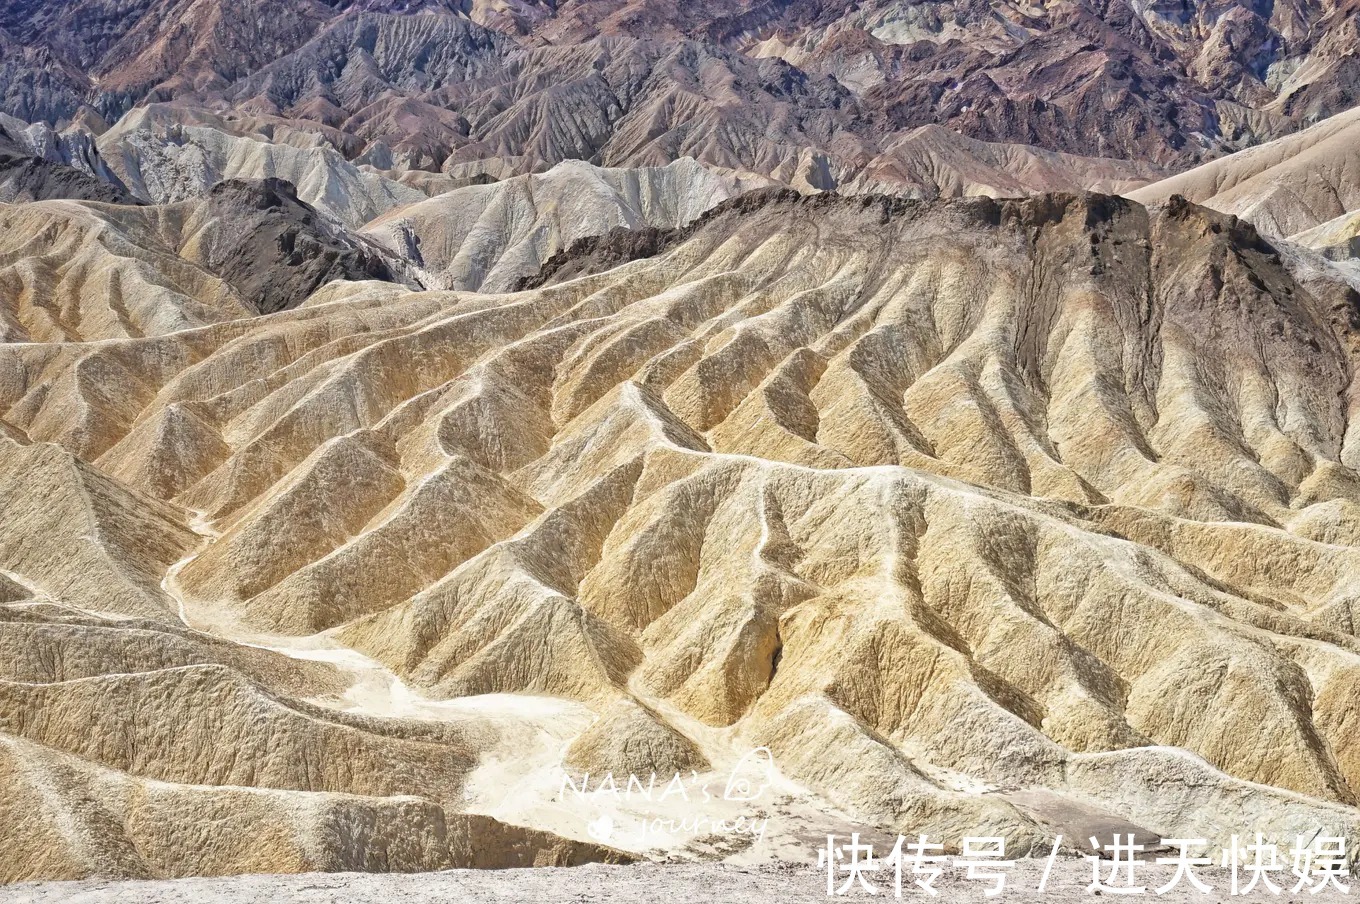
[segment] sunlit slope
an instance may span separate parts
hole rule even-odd
[[[862,821],[959,837],[985,828],[1023,845],[1049,833],[1013,795],[1038,788],[1176,838],[1359,829],[1360,758],[1349,741],[1360,710],[1360,499],[1354,291],[1317,280],[1304,287],[1252,228],[1183,202],[1155,208],[1101,196],[926,203],[763,192],[728,202],[681,231],[611,234],[553,258],[536,289],[516,294],[416,293],[378,282],[331,283],[300,309],[138,340],[0,347],[4,523],[0,527],[0,594],[13,621],[42,623],[38,645],[78,630],[111,646],[64,672],[30,668],[3,687],[9,785],[33,801],[23,826],[62,825],[34,770],[62,768],[123,826],[128,783],[164,782],[228,808],[251,787],[250,806],[283,813],[325,794],[377,808],[404,794],[456,817],[466,776],[520,717],[435,722],[329,709],[354,664],[385,668],[429,701],[497,693],[548,697],[600,721],[542,715],[547,764],[665,774],[718,762],[713,734],[770,747],[783,774]],[[287,852],[303,830],[279,818],[280,854],[228,861],[288,870],[316,864]],[[251,638],[324,650],[334,669],[228,643]],[[130,616],[157,651],[121,665]],[[446,855],[421,847],[402,863],[431,863]],[[282,756],[256,744],[260,730],[275,738]],[[91,575],[115,571],[123,591]]]

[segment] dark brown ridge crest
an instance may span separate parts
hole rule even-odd
[[[580,238],[547,259],[537,273],[519,278],[511,291],[526,291],[589,274],[603,272],[634,261],[655,257],[683,243],[712,222],[724,217],[753,215],[774,205],[787,205],[809,210],[840,208],[844,210],[877,211],[879,223],[916,216],[940,206],[948,207],[975,225],[985,227],[1037,227],[1060,221],[1072,211],[1080,210],[1088,227],[1140,205],[1123,197],[1093,193],[1076,194],[1054,193],[1014,199],[971,198],[920,200],[880,194],[846,196],[833,192],[805,195],[789,188],[773,187],[753,190],[718,204],[687,225],[679,228],[644,227],[636,230],[620,227],[599,235]],[[1209,216],[1212,212],[1186,204]]]

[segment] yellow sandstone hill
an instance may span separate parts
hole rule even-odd
[[[795,834],[820,815],[901,832],[1002,835],[1020,852],[1097,818],[1221,844],[1233,833],[1360,832],[1360,427],[1360,297],[1344,284],[1300,277],[1250,226],[1176,198],[1156,207],[1100,195],[924,202],[764,190],[725,202],[685,229],[618,232],[572,244],[518,294],[414,292],[390,283],[332,281],[295,309],[134,339],[0,345],[0,662],[1,879],[567,862],[620,855],[587,842],[594,812],[554,805],[558,774],[725,773],[744,749],[769,747],[785,797],[768,830]],[[692,847],[616,838],[635,853]]]

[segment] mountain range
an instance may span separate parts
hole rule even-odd
[[[1007,2],[760,2],[679,4],[661,1],[546,3],[391,2],[387,0],[222,3],[218,0],[170,0],[125,2],[7,0],[0,7],[0,67],[8,68],[0,110],[27,122],[79,123],[97,130],[141,104],[169,101],[257,122],[259,129],[297,131],[353,160],[449,173],[496,164],[517,173],[533,172],[574,157],[607,166],[663,164],[680,156],[826,189],[890,167],[897,139],[920,126],[939,125],[970,138],[1177,168],[1296,130],[1354,105],[1360,78],[1356,8],[1349,0],[1274,4],[1065,2],[1041,9]]]

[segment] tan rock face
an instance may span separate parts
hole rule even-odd
[[[1298,133],[1229,156],[1128,193],[1142,203],[1161,202],[1176,194],[1222,212],[1243,216],[1267,234],[1281,238],[1292,237],[1304,244],[1320,248],[1345,244],[1355,233],[1346,229],[1347,216],[1360,208],[1360,111],[1354,109],[1332,117]]]
[[[662,167],[607,169],[574,160],[564,161],[545,174],[516,176],[497,183],[468,186],[389,211],[363,227],[363,234],[417,264],[427,287],[494,292],[510,291],[520,279],[537,273],[544,261],[576,240],[621,228],[635,229],[646,226],[669,228],[684,226],[715,205],[748,190],[770,184],[768,179],[712,170],[688,157]]]
[[[317,288],[336,279],[400,282],[406,279],[406,264],[300,201],[291,183],[272,178],[256,182],[219,182],[196,199],[158,205],[136,206],[59,199],[32,203],[0,204],[0,338],[15,342],[91,341],[161,335],[302,305]],[[178,410],[157,428],[183,432],[188,445],[195,445],[193,414]]]
[[[1297,276],[1249,226],[1178,200],[1156,208],[1102,196],[935,203],[762,192],[723,204],[681,231],[603,236],[556,257],[532,291],[490,296],[335,282],[300,309],[149,338],[85,344],[0,346],[0,521],[1,781],[22,820],[0,822],[29,841],[5,878],[325,868],[395,869],[607,855],[525,829],[496,827],[495,843],[466,842],[471,810],[534,823],[532,768],[641,774],[720,770],[736,747],[762,745],[809,800],[893,830],[1002,834],[1021,845],[1063,826],[1021,803],[1054,794],[1085,821],[1100,812],[1169,837],[1360,830],[1360,768],[1352,738],[1360,713],[1360,479],[1357,296],[1347,285]],[[199,799],[227,826],[268,821],[269,830],[186,861],[153,825],[178,819]]]

